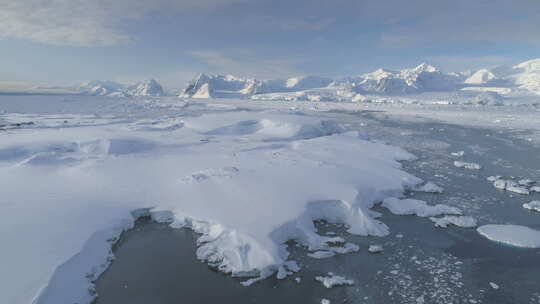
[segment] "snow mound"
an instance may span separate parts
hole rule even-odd
[[[261,120],[249,120],[211,130],[205,133],[208,135],[257,135],[269,140],[274,139],[286,139],[284,138],[306,139],[337,134],[345,132],[345,129],[338,122],[330,120],[321,121],[318,125],[304,125],[265,119]]]
[[[434,206],[429,205],[424,201],[413,199],[400,199],[393,197],[383,199],[382,206],[388,209],[392,213],[398,215],[416,215],[422,217],[431,217],[446,214],[452,214],[461,215],[461,210],[457,208],[448,206],[443,204],[434,205]]]
[[[492,224],[481,226],[476,230],[483,236],[493,241],[517,247],[534,248],[540,248],[540,231],[523,226],[515,225],[497,225]]]

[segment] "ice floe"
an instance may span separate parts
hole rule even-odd
[[[540,212],[540,201],[532,201],[530,202],[522,204],[523,208],[535,211]]]
[[[477,222],[474,218],[467,216],[444,216],[439,218],[435,217],[430,217],[430,220],[434,222],[436,227],[446,228],[450,225],[453,225],[464,228],[472,228],[477,226]]]
[[[534,248],[540,248],[540,231],[523,226],[517,225],[506,225],[488,224],[477,228],[478,232],[485,237],[493,241],[517,247]]]
[[[523,179],[516,182],[512,180],[508,179],[504,179],[500,176],[489,176],[488,180],[493,182],[493,186],[498,189],[504,190],[515,193],[525,195],[529,195],[532,190],[533,192],[535,187],[527,188],[534,184],[534,181],[527,179]]]
[[[433,205],[429,205],[424,201],[413,199],[400,199],[393,197],[388,198],[384,199],[381,205],[386,208],[392,213],[398,215],[416,215],[422,217],[431,217],[446,214],[461,215],[461,211],[460,209],[442,204]]]

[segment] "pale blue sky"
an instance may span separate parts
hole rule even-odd
[[[381,67],[396,69],[413,66],[425,61],[448,71],[458,71],[518,62],[540,57],[540,0],[458,0],[454,1],[432,0],[353,1],[349,0],[194,0],[190,1],[166,0],[0,0],[0,82],[37,82],[47,84],[72,84],[91,79],[109,79],[127,82],[153,77],[170,89],[182,87],[197,72],[224,73],[261,78],[284,77],[303,74],[313,74],[335,77],[360,74]]]

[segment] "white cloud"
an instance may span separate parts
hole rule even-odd
[[[156,0],[150,1],[142,0],[0,0],[0,38],[13,38],[30,40],[35,42],[56,45],[91,46],[103,46],[129,43],[133,38],[121,29],[122,23],[131,19],[137,19],[153,12],[167,14],[185,10],[192,10],[213,8],[222,5],[247,0]]]

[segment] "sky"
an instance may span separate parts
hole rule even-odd
[[[23,87],[27,84],[70,85],[94,79],[131,83],[148,78],[155,78],[169,90],[181,89],[190,78],[201,72],[233,75],[263,79],[308,75],[335,77],[357,75],[380,68],[397,69],[413,67],[425,61],[446,71],[462,71],[511,64],[540,57],[540,0],[313,0],[25,0],[0,0],[0,86]]]

